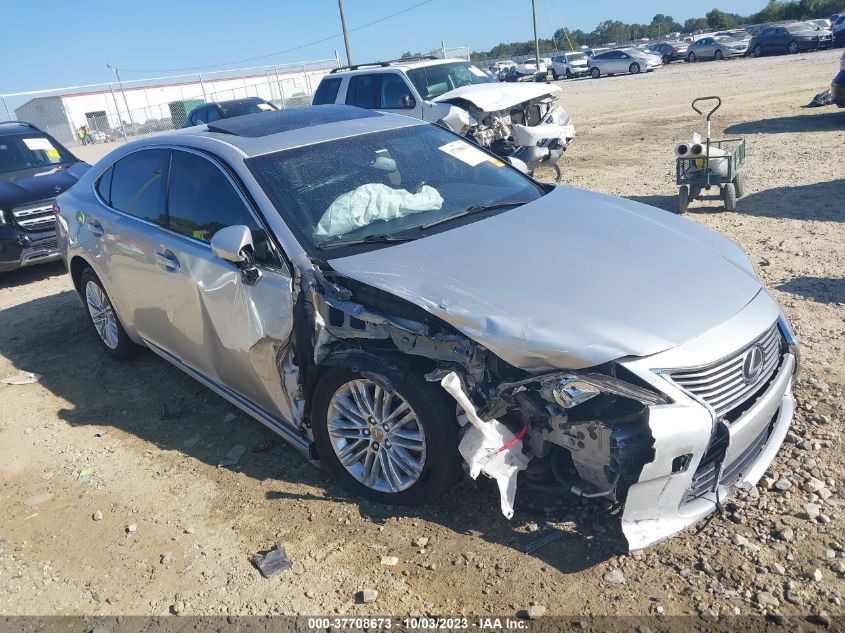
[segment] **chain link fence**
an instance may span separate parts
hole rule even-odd
[[[41,90],[0,95],[0,119],[27,121],[36,125],[67,146],[113,142],[182,127],[192,109],[202,103],[258,96],[281,108],[308,106],[323,75],[341,64],[337,57],[330,59],[219,71]]]

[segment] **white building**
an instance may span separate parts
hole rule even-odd
[[[17,119],[34,123],[64,143],[71,143],[78,140],[77,131],[82,125],[119,137],[124,130],[128,136],[181,127],[190,111],[200,102],[219,101],[248,97],[260,97],[282,107],[310,106],[312,95],[322,77],[332,66],[281,72],[271,68],[265,72],[234,77],[198,78],[187,81],[154,85],[139,85],[138,81],[111,84],[111,89],[98,86],[96,90],[34,97],[13,110]]]

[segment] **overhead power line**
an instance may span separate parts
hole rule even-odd
[[[121,68],[122,72],[141,73],[180,72],[213,69],[265,59],[293,52],[342,37],[341,32],[283,50],[242,59],[211,65],[165,69],[139,69]],[[358,31],[398,16],[433,2],[435,0],[423,0],[403,9],[350,29],[350,32]]]

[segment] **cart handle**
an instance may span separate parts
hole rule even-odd
[[[707,115],[707,121],[709,122],[713,114],[718,110],[722,103],[720,97],[716,96],[708,96],[694,99],[692,103],[692,107],[699,115],[703,114],[702,110],[695,106],[697,102],[715,100],[717,101],[717,105],[710,110]]]

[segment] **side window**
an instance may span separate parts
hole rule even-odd
[[[327,76],[322,79],[315,93],[312,104],[315,105],[334,104],[342,81],[342,77],[331,77]]]
[[[205,115],[206,117],[204,123],[210,123],[218,120],[221,118],[219,110],[219,106],[213,105],[207,105]]]
[[[246,225],[252,232],[256,261],[271,265],[279,265],[270,248],[266,234],[246,207],[242,199],[219,168],[203,157],[185,151],[174,151],[167,197],[168,206],[169,228],[175,232],[208,243],[217,231],[227,226]]]
[[[379,107],[379,86],[381,82],[381,78],[380,74],[361,74],[350,77],[346,98],[346,104],[364,108],[373,109]]]
[[[191,114],[190,120],[192,125],[197,125],[205,123],[205,106],[197,106]]]
[[[111,205],[111,193],[112,177],[114,169],[114,166],[110,166],[108,170],[101,175],[96,185],[97,192],[106,204]]]
[[[162,225],[166,225],[165,206],[165,190],[171,150],[161,149],[150,149],[133,153],[120,160],[114,165],[110,191],[110,206],[127,214]]]
[[[381,90],[381,108],[406,108],[402,101],[407,98],[413,102],[413,97],[409,88],[402,76],[394,73],[386,73],[382,75]]]

